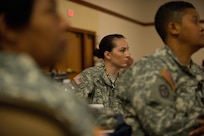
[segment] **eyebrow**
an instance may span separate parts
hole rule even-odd
[[[128,49],[130,47],[122,47],[119,49]]]

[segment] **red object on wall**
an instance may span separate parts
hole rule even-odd
[[[74,17],[74,11],[72,9],[68,9],[68,13],[67,11],[68,16],[72,17],[73,15]]]

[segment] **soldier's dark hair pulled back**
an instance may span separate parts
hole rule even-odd
[[[116,46],[113,41],[114,39],[119,38],[125,38],[123,35],[119,34],[111,34],[109,35],[108,35],[102,38],[102,39],[99,44],[99,49],[95,49],[93,53],[96,57],[104,59],[104,52],[107,51],[111,52],[114,47]]]

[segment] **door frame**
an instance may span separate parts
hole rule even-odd
[[[69,27],[68,32],[71,32],[78,33],[82,34],[83,39],[82,42],[82,52],[81,50],[82,54],[82,58],[81,59],[83,60],[82,63],[82,69],[83,71],[86,67],[87,68],[84,63],[84,53],[83,51],[85,46],[85,39],[86,41],[85,36],[88,35],[92,35],[93,37],[93,41],[94,39],[92,47],[93,51],[94,50],[96,46],[96,32],[92,31],[79,28],[73,27]],[[92,66],[94,66],[94,57],[92,60]]]

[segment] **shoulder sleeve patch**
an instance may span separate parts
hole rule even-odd
[[[175,90],[175,86],[171,75],[168,71],[167,69],[163,68],[160,74],[162,78],[164,78],[171,87],[172,90]]]
[[[171,86],[165,81],[167,80],[165,80],[161,77],[157,77],[157,79],[154,83],[150,85],[148,89],[150,90],[150,92],[148,96],[148,101],[149,103],[147,104],[154,104],[151,106],[160,106],[158,105],[166,107],[167,106],[172,106],[172,105],[176,98],[175,96],[175,92],[173,91],[171,91]]]
[[[78,85],[84,82],[79,73],[78,75],[77,75],[73,78],[74,82]]]

